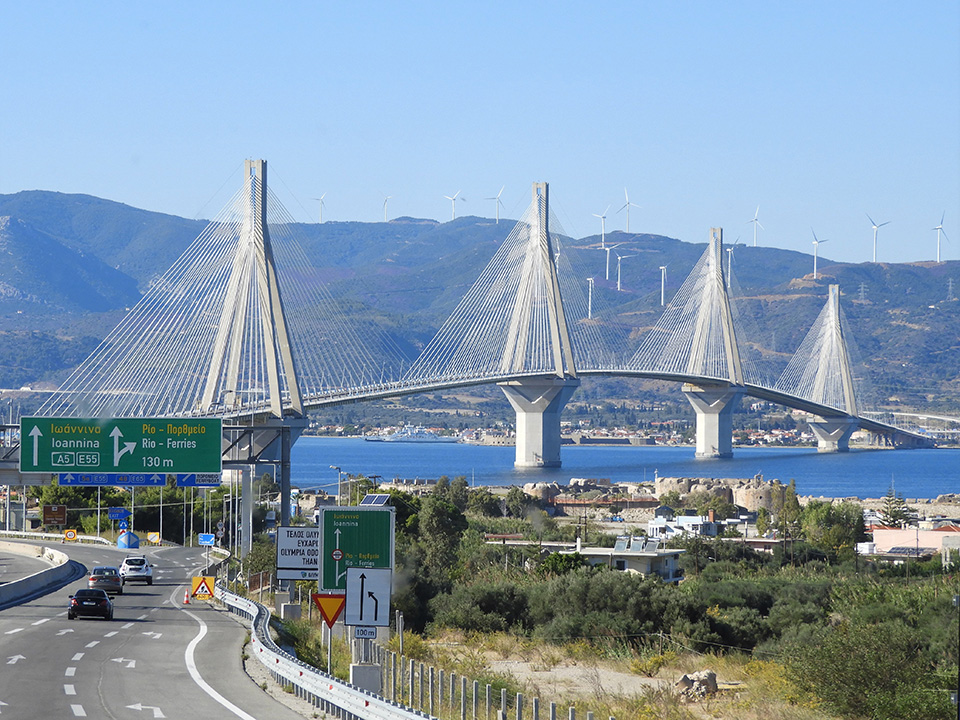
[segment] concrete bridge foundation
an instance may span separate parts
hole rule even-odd
[[[833,452],[849,452],[849,439],[858,426],[857,418],[849,417],[821,419],[816,421],[807,421],[818,442],[818,452],[828,453]]]
[[[542,377],[498,383],[516,412],[516,452],[515,467],[561,467],[560,449],[561,445],[560,420],[561,411],[581,382],[574,378]]]
[[[719,386],[684,384],[683,391],[696,413],[696,458],[729,458],[733,456],[732,445],[732,416],[742,393],[742,388],[727,385]]]

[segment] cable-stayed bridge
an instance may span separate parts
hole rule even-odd
[[[850,334],[841,307],[838,287],[832,285],[824,309],[779,379],[768,379],[729,294],[730,283],[724,272],[722,230],[712,228],[708,247],[656,324],[633,351],[596,318],[563,249],[563,231],[550,209],[548,184],[534,183],[531,204],[441,329],[415,360],[405,359],[383,330],[342,314],[298,243],[292,219],[268,188],[265,161],[246,161],[243,186],[177,262],[40,410],[40,415],[88,417],[222,416],[238,425],[291,428],[294,441],[309,408],[497,382],[517,412],[517,466],[554,466],[560,463],[560,412],[585,375],[619,375],[679,382],[697,414],[697,457],[724,457],[732,454],[732,412],[744,394],[808,412],[821,450],[847,450],[850,434],[859,426],[900,445],[924,443],[923,435],[868,416],[858,405],[858,378],[848,350]]]

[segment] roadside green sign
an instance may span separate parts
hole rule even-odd
[[[392,568],[394,559],[394,508],[389,506],[375,507],[333,507],[321,508],[320,523],[320,573],[318,583],[320,592],[346,592],[347,568]]]
[[[219,473],[221,469],[221,450],[222,423],[221,419],[147,418],[77,418],[23,417],[20,424],[21,441],[20,473]]]

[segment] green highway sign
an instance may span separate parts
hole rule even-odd
[[[394,546],[395,508],[388,506],[322,507],[319,523],[320,529],[320,555],[319,592],[346,591],[347,568],[392,569],[394,564]]]
[[[165,418],[77,418],[23,417],[20,426],[21,440],[20,473],[221,473],[221,449],[222,423],[221,419]]]

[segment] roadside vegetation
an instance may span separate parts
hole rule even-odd
[[[660,680],[631,695],[599,692],[590,697],[542,697],[619,718],[737,717],[742,718],[856,718],[926,720],[956,717],[949,693],[957,687],[958,611],[952,599],[960,590],[955,569],[945,572],[938,560],[898,566],[867,563],[854,554],[855,543],[864,537],[863,519],[857,506],[813,502],[801,508],[791,487],[785,485],[779,505],[764,521],[784,531],[788,541],[771,554],[757,553],[735,538],[689,539],[679,543],[686,579],[678,585],[602,568],[589,568],[580,556],[543,552],[536,541],[571,539],[577,527],[558,523],[515,487],[506,497],[468,488],[465,479],[443,480],[423,498],[391,491],[397,515],[397,587],[392,606],[403,612],[408,633],[405,654],[511,691],[536,692],[540,681],[493,669],[497,660],[514,659],[548,675],[572,664],[599,677],[615,671]],[[694,706],[683,703],[672,686],[683,673],[710,668],[718,673],[722,691]],[[248,572],[270,569],[272,546],[262,543],[248,559]],[[522,535],[535,543],[522,547],[487,541],[485,533]],[[302,640],[305,651],[317,640]],[[587,524],[591,545],[596,531]]]

